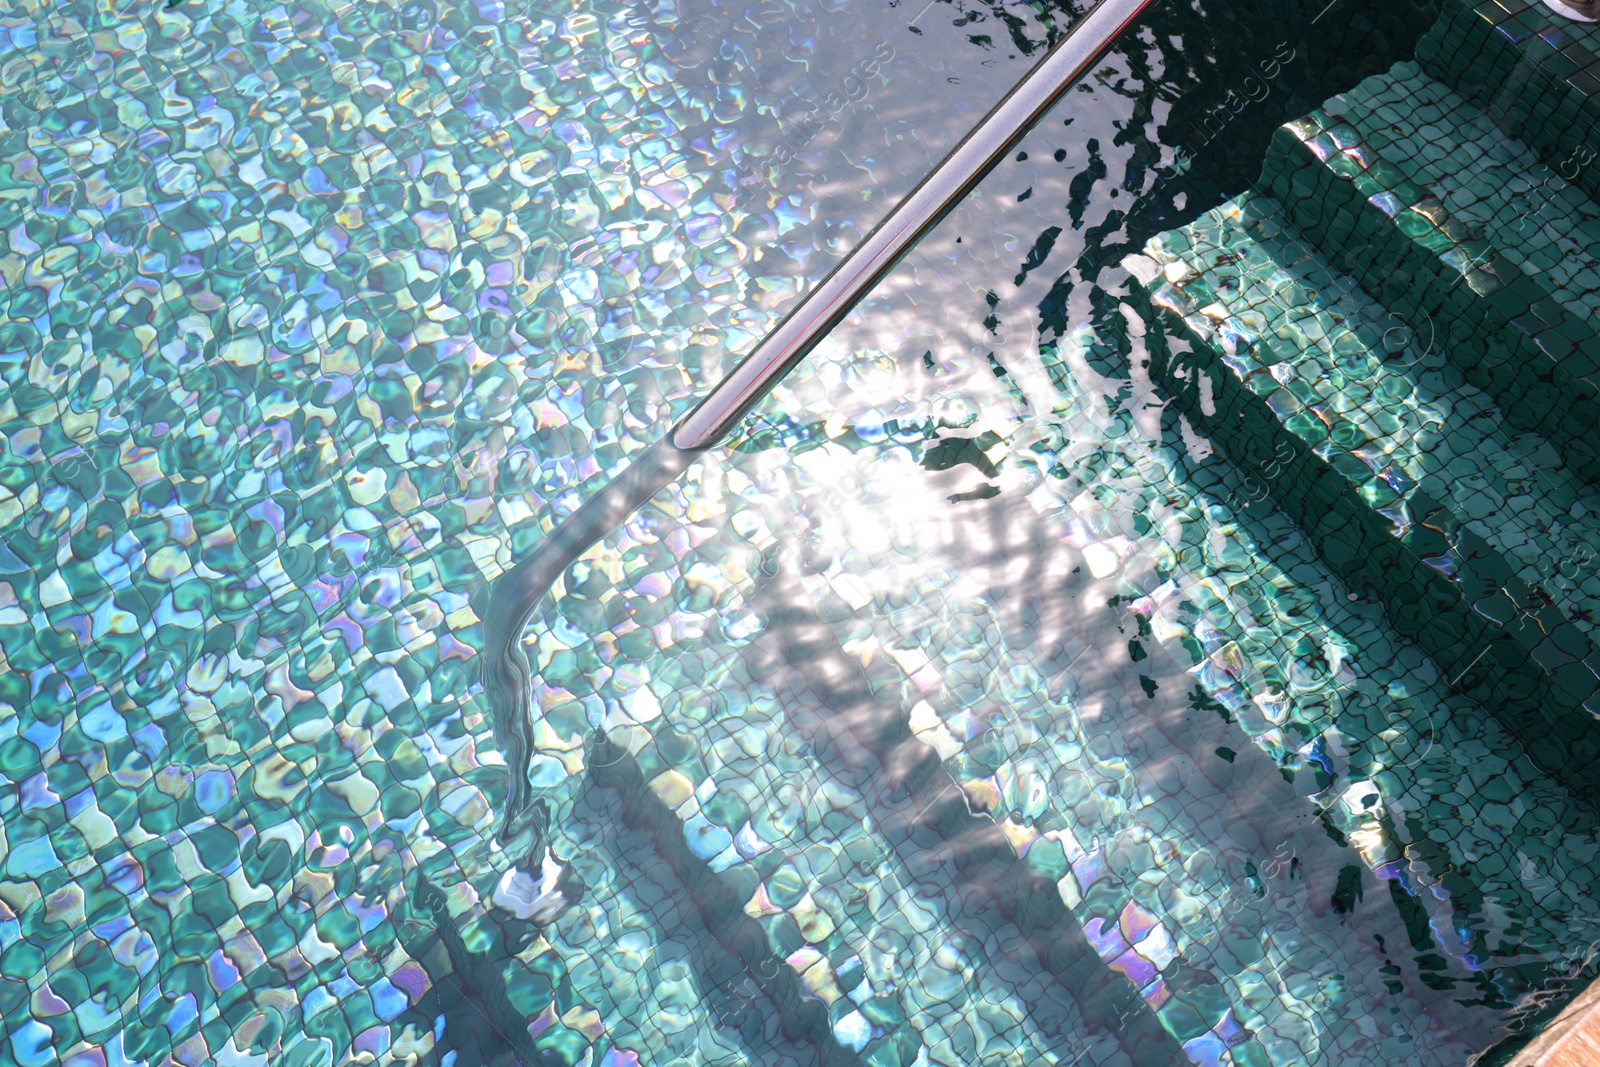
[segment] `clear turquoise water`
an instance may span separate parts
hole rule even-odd
[[[1274,55],[1278,39],[1159,9],[774,395],[730,449],[706,458],[570,571],[528,631],[539,713],[531,781],[550,812],[551,848],[579,877],[535,924],[518,919],[490,833],[502,776],[475,677],[483,588],[698,396],[1023,70],[1049,32],[1033,9],[871,6],[257,7],[241,4],[27,9],[0,19],[0,271],[7,283],[0,337],[0,774],[0,998],[10,1059],[22,1064],[315,1063],[1461,1064],[1588,978],[1600,909],[1593,795],[1543,765],[1456,668],[1291,515],[1273,468],[1180,403],[1144,360],[1182,345],[1218,344],[1241,382],[1270,376],[1328,424],[1366,473],[1351,491],[1412,527],[1455,520],[1587,631],[1594,488],[1559,446],[1507,423],[1495,394],[1453,368],[1446,341],[1349,280],[1351,254],[1299,237],[1270,200],[1234,197],[1260,172],[1265,133],[1341,91],[1353,125],[1370,109],[1434,171],[1410,174],[1488,232],[1576,318],[1594,323],[1593,202],[1546,160],[1411,66],[1403,28],[1369,13],[1348,18],[1227,132],[1237,175],[1203,147],[1190,175],[1151,193],[1195,116]],[[1552,189],[1536,234],[1514,196],[1524,180]],[[1423,146],[1446,144],[1501,171],[1469,172]],[[1256,342],[1271,334],[1294,358],[1270,363]]]

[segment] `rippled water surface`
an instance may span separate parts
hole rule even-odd
[[[264,5],[241,2],[39,6],[0,13],[0,776],[0,1058],[23,1064],[1139,1064],[1463,1064],[1560,1004],[1591,975],[1600,919],[1594,782],[1546,751],[1587,752],[1566,666],[1589,655],[1600,500],[1582,430],[1533,426],[1510,387],[1473,369],[1478,337],[1392,295],[1397,246],[1308,219],[1272,197],[1270,136],[1317,107],[1328,122],[1294,134],[1343,181],[1382,180],[1460,242],[1487,240],[1543,293],[1535,325],[1600,327],[1600,217],[1573,153],[1506,122],[1427,52],[1454,6],[1155,8],[737,432],[568,571],[527,631],[537,714],[530,780],[548,818],[548,866],[518,875],[491,839],[503,777],[476,678],[485,587],[684,411],[942,155],[1078,12],[1023,3]],[[1568,659],[1493,642],[1536,614]],[[1374,531],[1357,554],[1319,521],[1318,507]],[[1313,461],[1349,482],[1309,490]]]

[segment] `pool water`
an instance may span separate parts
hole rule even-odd
[[[0,19],[0,203],[7,322],[0,326],[0,734],[0,984],[8,1059],[23,1064],[1384,1064],[1498,1063],[1594,975],[1597,922],[1595,579],[1600,228],[1592,139],[1598,35],[1511,0],[1492,4],[1156,6],[744,425],[565,574],[526,634],[536,676],[532,785],[546,812],[550,867],[518,875],[492,835],[504,777],[476,678],[486,587],[686,410],[1080,13],[1022,5],[295,6],[41,6]]]

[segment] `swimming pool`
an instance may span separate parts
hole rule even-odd
[[[1592,564],[1600,547],[1588,365],[1600,311],[1590,31],[1517,4],[1184,8],[1157,2],[964,204],[924,240],[737,431],[569,569],[526,632],[536,678],[530,783],[565,880],[537,905],[500,895],[510,862],[492,839],[505,784],[476,669],[487,586],[673,424],[1084,11],[1021,5],[257,6],[55,6],[1,19],[4,449],[0,462],[0,765],[5,777],[0,973],[9,1056],[20,1063],[1160,1063],[1501,1063],[1595,973]]]

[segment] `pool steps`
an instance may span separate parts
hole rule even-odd
[[[1417,83],[1415,66],[1403,64],[1353,93],[1275,133],[1259,185],[1268,196],[1244,197],[1228,210],[1238,238],[1216,234],[1207,247],[1212,262],[1184,261],[1189,239],[1181,234],[1151,242],[1151,256],[1129,261],[1142,285],[1194,351],[1156,354],[1152,369],[1192,419],[1261,480],[1279,503],[1300,517],[1336,571],[1383,592],[1393,617],[1477,699],[1497,707],[1543,768],[1592,795],[1600,746],[1600,658],[1586,633],[1543,585],[1471,527],[1506,524],[1495,515],[1457,515],[1390,456],[1379,437],[1317,393],[1333,360],[1379,366],[1381,358],[1416,364],[1425,350],[1442,352],[1462,380],[1486,391],[1517,430],[1543,434],[1560,447],[1573,474],[1595,480],[1593,403],[1600,350],[1586,302],[1572,297],[1563,309],[1543,285],[1451,215],[1443,200],[1385,158],[1391,144],[1366,140],[1346,116],[1376,127],[1372,112],[1352,97],[1381,101],[1391,85]],[[1286,277],[1274,298],[1252,305],[1229,289],[1243,273],[1234,263],[1264,256],[1251,231],[1289,229],[1327,258],[1308,260],[1298,279]],[[1341,265],[1366,292],[1364,321],[1327,323],[1339,297]],[[1299,352],[1317,347],[1293,322],[1318,322],[1325,366],[1297,367]],[[1563,219],[1575,229],[1593,221],[1594,207],[1582,200]],[[1211,414],[1201,404],[1199,374],[1220,390]],[[1526,467],[1539,465],[1539,440],[1523,434]],[[1557,467],[1544,480],[1571,483],[1574,476]],[[1388,353],[1385,340],[1406,340],[1411,347]],[[1441,433],[1451,432],[1452,412],[1442,411]]]

